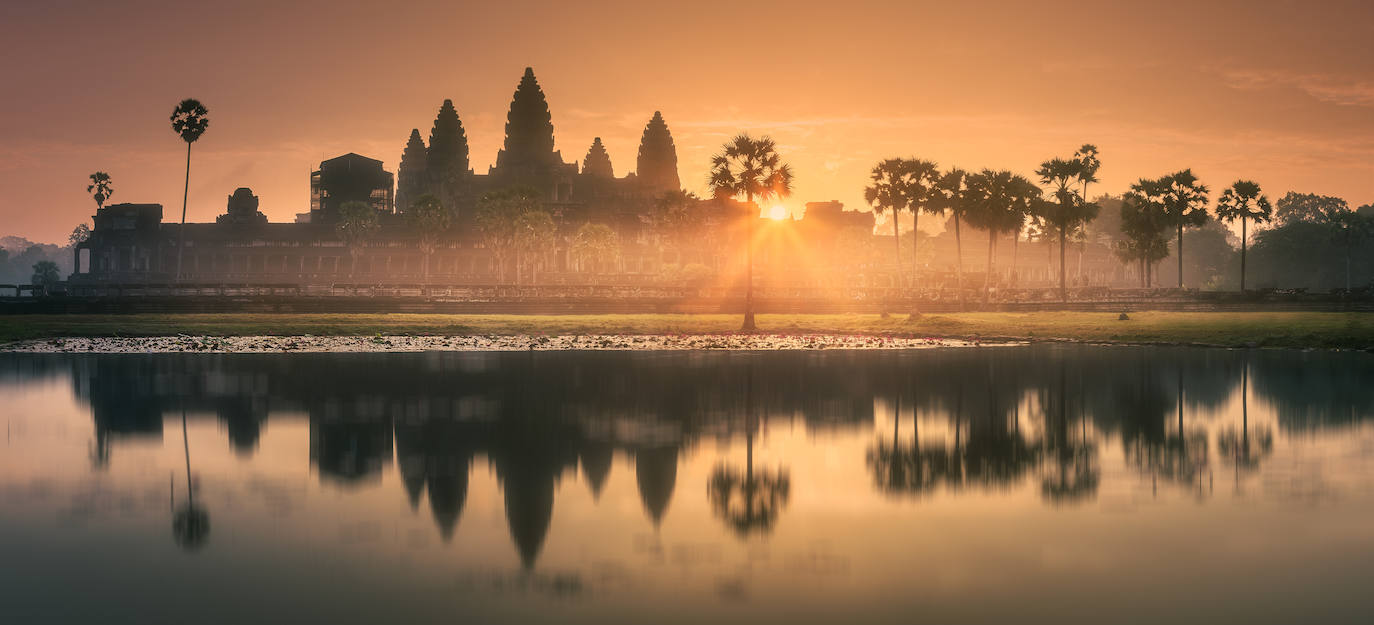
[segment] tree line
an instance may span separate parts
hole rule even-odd
[[[1247,261],[1253,229],[1261,276],[1268,285],[1309,284],[1314,274],[1326,277],[1314,286],[1325,287],[1336,283],[1329,274],[1342,273],[1345,290],[1352,289],[1354,275],[1368,276],[1374,268],[1374,258],[1360,246],[1374,237],[1374,204],[1353,210],[1340,198],[1290,192],[1273,205],[1254,181],[1237,180],[1211,202],[1209,188],[1189,169],[1134,182],[1125,194],[1089,200],[1088,190],[1101,166],[1098,148],[1087,143],[1067,158],[1052,158],[1041,163],[1035,174],[1039,184],[1007,170],[968,172],[955,167],[942,171],[935,162],[912,158],[889,158],[875,164],[864,196],[876,215],[886,215],[892,222],[895,265],[901,267],[900,214],[911,213],[913,264],[908,277],[897,284],[917,287],[919,219],[922,214],[945,218],[952,228],[956,249],[955,273],[961,299],[963,295],[963,226],[988,232],[984,297],[990,292],[997,237],[1012,234],[1016,243],[1024,236],[1059,246],[1059,298],[1067,301],[1066,252],[1069,242],[1087,243],[1089,226],[1102,215],[1103,204],[1111,204],[1116,232],[1109,244],[1112,252],[1120,261],[1134,268],[1142,286],[1154,286],[1160,262],[1172,255],[1178,261],[1177,287],[1185,288],[1184,250],[1190,234],[1214,222],[1240,226],[1237,280],[1240,292],[1246,291]],[[1219,240],[1230,251],[1225,230]]]

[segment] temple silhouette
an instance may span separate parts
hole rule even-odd
[[[474,209],[485,193],[515,190],[530,194],[554,220],[558,232],[554,248],[546,253],[545,275],[576,271],[570,248],[577,229],[586,223],[604,224],[616,232],[622,247],[617,270],[631,274],[655,271],[666,263],[685,263],[685,253],[666,251],[648,232],[649,215],[669,194],[676,194],[699,214],[703,229],[692,259],[718,268],[727,254],[730,236],[721,232],[741,216],[740,204],[726,199],[699,199],[683,194],[674,139],[665,117],[656,110],[645,124],[633,172],[619,176],[600,137],[595,138],[581,161],[568,162],[555,147],[551,110],[532,69],[527,67],[511,99],[503,146],[486,172],[474,172],[464,125],[451,99],[442,102],[426,139],[419,128],[411,129],[393,176],[380,160],[352,152],[323,161],[310,175],[310,206],[291,223],[269,223],[250,187],[236,188],[227,198],[225,211],[211,223],[165,223],[162,205],[130,203],[106,205],[94,214],[91,238],[75,246],[73,284],[167,282],[175,276],[178,238],[184,229],[185,243],[182,280],[200,283],[328,283],[344,279],[362,282],[418,280],[424,260],[418,244],[420,233],[406,221],[406,213],[418,197],[434,195],[453,218],[450,233],[432,256],[428,276],[443,283],[499,281],[502,270],[493,250],[480,239]],[[342,205],[361,201],[377,211],[380,229],[355,261],[335,230]],[[838,219],[872,229],[872,216],[866,213],[839,214],[840,205],[820,203],[813,222],[832,231]]]

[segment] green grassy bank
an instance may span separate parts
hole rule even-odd
[[[1276,312],[1211,313],[1137,312],[1124,322],[1114,313],[1040,312],[931,314],[912,321],[901,315],[884,319],[877,315],[758,315],[761,333],[894,334],[953,338],[1016,339],[1140,343],[1189,343],[1235,346],[1254,345],[1270,347],[1374,348],[1374,313]],[[739,329],[739,315],[455,315],[433,314],[140,314],[136,315],[14,315],[0,317],[0,342],[51,337],[152,336],[184,334],[222,336],[243,335],[508,334],[589,334],[728,333]]]

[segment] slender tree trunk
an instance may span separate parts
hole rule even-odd
[[[1012,286],[1016,286],[1016,277],[1018,257],[1020,229],[1013,234],[1013,255],[1009,277],[1009,282]]]
[[[1245,216],[1242,216],[1242,232],[1241,267],[1240,291],[1243,295],[1245,291],[1246,265],[1246,254],[1247,242],[1246,238],[1247,232],[1247,220]]]
[[[1062,302],[1067,302],[1066,278],[1065,265],[1065,254],[1066,228],[1061,225],[1059,229],[1059,271],[1060,293]]]
[[[963,310],[964,296],[962,286],[962,251],[959,214],[954,214],[954,222],[956,238],[956,283],[957,293],[960,310]]]
[[[1183,231],[1183,227],[1180,222],[1177,232],[1177,247],[1178,285],[1179,289],[1184,288],[1183,275],[1183,245],[1182,241]]]
[[[985,304],[990,300],[990,295],[991,279],[993,271],[993,252],[995,244],[995,240],[996,232],[995,228],[989,227],[989,240],[987,258],[987,271],[985,275],[984,294],[983,300]]]
[[[189,190],[189,177],[190,163],[191,143],[188,140],[183,199],[183,207],[178,235],[177,265],[176,268],[176,281],[180,281],[182,277],[182,263],[184,247],[184,231],[186,222],[187,206],[187,201]]]
[[[898,208],[892,207],[893,219],[894,243],[895,260],[894,267],[894,286],[900,289],[902,285],[900,277],[900,252],[899,229],[898,219],[899,213]]]
[[[753,257],[754,235],[754,223],[758,217],[758,208],[754,205],[752,193],[747,193],[747,221],[746,262],[747,266],[746,273],[746,293],[744,318],[741,331],[746,332],[752,332],[756,330],[753,295]]]
[[[913,227],[912,240],[913,254],[912,293],[911,312],[917,312],[916,298],[917,284],[917,277],[919,270],[919,262],[917,253],[919,240],[918,234],[919,218],[919,210],[913,207]]]

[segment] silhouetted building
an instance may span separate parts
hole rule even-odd
[[[311,222],[331,222],[336,219],[340,208],[344,203],[355,201],[366,203],[382,214],[394,213],[393,175],[383,169],[382,162],[354,153],[351,153],[321,162],[319,170],[312,172],[310,177],[311,197]]]
[[[310,212],[297,214],[295,223],[268,223],[252,190],[240,187],[229,196],[227,210],[212,223],[161,223],[161,205],[116,204],[99,210],[90,240],[77,246],[77,262],[71,283],[164,283],[176,276],[179,242],[184,238],[181,267],[182,282],[200,284],[308,285],[428,281],[440,284],[479,284],[510,281],[512,273],[477,227],[476,209],[485,194],[517,187],[531,191],[557,228],[552,246],[535,257],[541,282],[559,284],[606,280],[608,269],[616,281],[685,280],[664,269],[676,267],[680,275],[720,275],[727,266],[741,262],[742,222],[749,213],[737,202],[717,199],[701,200],[682,193],[674,140],[662,112],[655,111],[644,127],[633,172],[618,177],[606,145],[596,137],[581,163],[564,161],[554,142],[554,123],[549,103],[531,68],[526,69],[511,99],[502,147],[493,166],[480,175],[471,168],[467,135],[454,102],[443,100],[426,142],[418,128],[410,131],[394,177],[379,160],[352,153],[323,161],[310,175]],[[847,257],[834,249],[835,228],[873,229],[871,213],[842,212],[839,202],[809,206],[806,220],[785,226],[825,241],[795,241],[791,253],[802,253],[829,275],[854,275],[831,259]],[[454,218],[452,227],[426,260],[419,246],[420,234],[403,217],[415,200],[424,195],[434,195]],[[379,213],[379,229],[352,255],[336,230],[341,205],[353,201],[366,203]],[[613,262],[578,262],[574,250],[579,229],[587,223],[604,224],[615,232],[619,248]],[[775,275],[795,283],[818,283],[830,278],[794,272],[795,263],[778,258]],[[674,199],[695,214],[675,225],[662,218],[666,199]],[[769,277],[767,251],[757,275]]]

